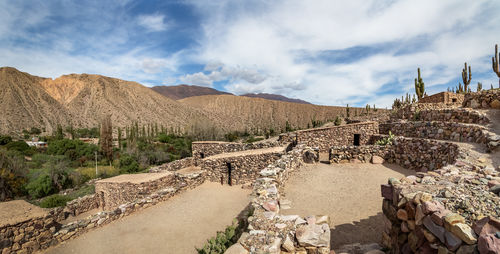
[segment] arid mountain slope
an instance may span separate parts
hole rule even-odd
[[[48,94],[40,84],[48,79],[33,76],[9,67],[0,68],[0,133],[6,133],[19,132],[24,129],[35,127],[51,132],[58,122],[63,125],[67,125],[70,118],[65,108],[56,100]]]
[[[179,100],[182,103],[213,112],[222,117],[222,124],[229,127],[230,129],[249,130],[274,128],[275,130],[284,129],[287,120],[293,128],[299,127],[305,128],[312,123],[312,120],[318,120],[323,121],[335,119],[337,115],[345,115],[345,107],[325,106],[293,103],[239,96],[227,95],[210,95],[204,96],[191,97]],[[350,108],[351,115],[362,110],[358,108]]]
[[[199,86],[189,85],[181,84],[183,85],[171,86],[155,86],[151,88],[153,90],[173,100],[177,100],[189,97],[197,96],[210,95],[214,95],[231,94],[229,93],[223,92],[212,88]]]
[[[274,100],[288,102],[304,104],[312,104],[308,102],[300,99],[295,99],[286,97],[281,95],[264,93],[259,93],[257,94],[253,93],[250,93],[241,95],[242,96],[256,98],[261,98],[270,100]]]
[[[141,124],[156,123],[169,127],[178,127],[183,128],[189,125],[192,120],[209,120],[204,111],[189,107],[165,97],[138,83],[97,75],[81,74],[82,75],[73,74],[63,76],[54,80],[45,80],[42,84],[46,91],[61,103],[67,110],[71,118],[72,124],[76,126],[89,127],[97,126],[104,115],[111,114],[114,126],[127,126],[137,121]]]

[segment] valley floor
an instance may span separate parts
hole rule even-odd
[[[281,211],[282,213],[291,215],[296,214],[303,216],[312,215],[326,215],[330,216],[331,240],[332,249],[337,249],[342,245],[356,243],[379,243],[384,226],[382,218],[382,201],[380,185],[387,183],[388,178],[393,177],[399,179],[406,175],[414,174],[414,171],[408,170],[396,165],[363,163],[357,164],[319,164],[306,165],[290,177],[285,187],[285,198],[291,201],[291,209]]]
[[[202,247],[206,240],[216,235],[216,231],[223,231],[232,221],[248,204],[248,196],[251,190],[243,189],[239,186],[222,186],[218,183],[206,182],[198,187],[175,196],[169,200],[121,219],[103,227],[87,232],[79,237],[44,251],[51,254],[64,253],[83,253],[87,254],[100,253],[196,253],[195,247]]]

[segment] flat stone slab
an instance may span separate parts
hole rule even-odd
[[[29,220],[35,218],[39,218],[44,217],[48,214],[48,210],[39,207],[31,204],[23,200],[13,200],[15,201],[0,202],[0,227],[3,227],[7,225],[12,225]]]
[[[96,183],[129,183],[138,184],[146,182],[148,182],[156,180],[173,175],[175,173],[169,172],[163,172],[159,173],[152,173],[130,174],[125,174],[97,181]]]
[[[254,155],[270,153],[277,153],[284,152],[286,148],[285,146],[281,147],[275,147],[259,149],[254,149],[241,151],[226,153],[219,154],[204,158],[203,160],[217,159],[231,157],[245,156],[250,155]]]

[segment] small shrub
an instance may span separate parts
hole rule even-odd
[[[238,223],[234,222],[231,226],[229,226],[222,232],[217,232],[216,237],[209,239],[205,245],[201,249],[197,249],[198,254],[207,254],[224,253],[231,245],[235,243],[235,239],[236,233],[238,227]]]
[[[394,141],[394,136],[390,130],[389,132],[389,136],[377,141],[376,142],[375,144],[380,146],[391,145],[392,145],[393,139]]]
[[[0,145],[5,145],[11,142],[12,142],[12,138],[10,136],[6,136],[0,135]]]
[[[4,146],[9,150],[16,151],[18,151],[26,155],[32,154],[31,148],[29,146],[26,142],[22,141],[15,141],[11,142]]]
[[[31,181],[27,184],[26,189],[31,197],[36,198],[40,198],[48,195],[53,193],[55,190],[52,183],[51,177],[47,174],[42,174],[32,181]]]
[[[337,116],[334,122],[335,127],[336,126],[340,126],[342,122],[342,119],[338,116]]]
[[[57,194],[53,195],[52,195],[45,198],[40,202],[40,207],[45,208],[52,208],[61,206],[65,206],[67,202],[71,200],[71,198],[70,197]]]
[[[139,169],[139,164],[134,156],[133,156],[129,154],[122,154],[119,164],[121,174],[122,173],[133,173],[138,171]]]

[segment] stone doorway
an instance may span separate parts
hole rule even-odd
[[[228,162],[226,163],[227,167],[227,181],[228,185],[232,186],[232,168],[233,170],[231,162]]]
[[[359,146],[360,144],[360,140],[361,134],[354,134],[354,146]]]

